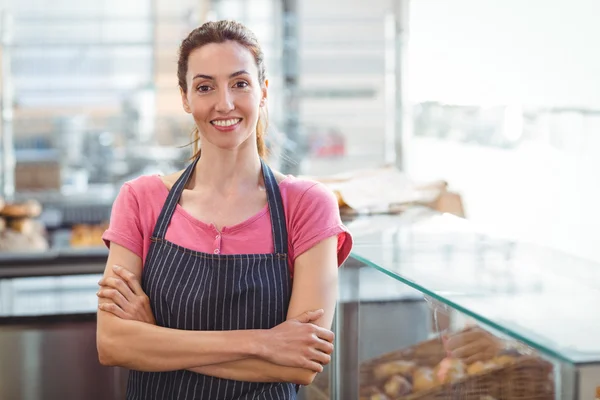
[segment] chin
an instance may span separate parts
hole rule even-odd
[[[245,146],[246,140],[222,140],[226,138],[218,138],[215,140],[209,140],[210,143],[216,148],[220,150],[229,151],[242,150]]]
[[[230,151],[240,149],[245,147],[252,139],[252,134],[247,134],[243,135],[243,136],[236,132],[216,132],[209,136],[204,136],[201,140],[201,142],[205,140],[213,145],[213,146],[222,150],[226,150]]]

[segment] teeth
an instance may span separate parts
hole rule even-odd
[[[212,124],[225,127],[230,126],[237,124],[240,120],[241,119],[230,119],[228,120],[218,120],[212,121]]]

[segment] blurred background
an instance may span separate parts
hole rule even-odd
[[[341,209],[351,215],[404,211],[403,204],[423,203],[436,210],[467,218],[468,226],[444,216],[408,235],[411,219],[360,220],[351,226],[366,244],[361,251],[419,274],[435,276],[436,285],[452,263],[461,290],[487,291],[467,266],[476,263],[479,272],[498,269],[510,276],[509,291],[541,292],[551,269],[560,276],[560,289],[533,303],[523,325],[538,320],[541,304],[556,312],[553,301],[576,298],[562,286],[565,275],[578,280],[576,287],[598,286],[600,254],[596,233],[600,222],[600,12],[599,0],[122,0],[0,0],[0,204],[0,250],[0,399],[121,398],[125,377],[120,370],[101,367],[96,361],[95,320],[97,282],[108,254],[100,238],[107,225],[113,201],[123,183],[144,174],[168,174],[184,167],[191,153],[192,118],[182,110],[176,75],[178,44],[193,29],[208,20],[236,19],[255,31],[265,51],[269,90],[269,162],[282,172],[322,179],[338,191]],[[396,342],[389,333],[418,326],[413,322],[390,329],[380,305],[382,293],[423,308],[423,297],[386,283],[379,275],[358,279],[349,265],[342,274],[341,293],[350,298],[359,280],[376,303],[362,329]],[[587,313],[599,297],[589,296],[585,307],[565,306],[566,311],[580,310],[577,331],[597,332],[600,325]],[[419,310],[422,329],[414,340],[428,337],[429,315]],[[384,340],[364,340],[367,346],[389,348]],[[526,279],[528,267],[539,270],[533,285]],[[492,293],[505,283],[491,273]],[[508,242],[483,240],[478,229]],[[576,326],[550,321],[544,332],[554,332],[557,325]],[[494,246],[499,250],[488,262],[484,253]],[[381,226],[397,228],[392,239]],[[395,321],[415,321],[400,312]],[[462,236],[450,232],[454,229],[470,231]],[[396,240],[403,243],[400,250],[389,244]],[[451,263],[436,265],[436,256]],[[503,319],[517,308],[510,304]],[[458,265],[469,271],[460,276]],[[335,186],[356,178],[353,184]]]
[[[600,5],[597,1],[519,0],[320,1],[272,0],[133,0],[123,1],[54,0],[2,0],[2,185],[4,196],[38,200],[45,206],[42,219],[52,235],[51,245],[64,245],[74,224],[104,224],[116,192],[122,183],[141,174],[166,173],[181,168],[190,152],[191,119],[182,111],[176,81],[176,61],[179,42],[189,31],[208,19],[238,19],[255,31],[265,50],[270,84],[270,128],[271,162],[283,172],[316,176],[393,164],[416,181],[446,180],[462,197],[469,219],[504,233],[600,261],[594,233],[599,221],[600,184],[594,176],[600,151],[600,57],[595,50],[600,42]]]

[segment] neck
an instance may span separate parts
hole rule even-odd
[[[192,190],[195,187],[203,187],[208,188],[224,195],[228,195],[242,191],[255,189],[261,185],[262,179],[260,158],[256,150],[252,148],[242,149],[235,151],[225,151],[220,149],[216,149],[211,146],[205,146],[199,159],[194,173]]]

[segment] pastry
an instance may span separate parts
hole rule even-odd
[[[441,383],[450,383],[460,379],[464,377],[466,373],[464,364],[461,360],[454,358],[447,357],[442,360],[436,367],[434,372],[436,377],[437,381]]]
[[[361,386],[359,390],[361,399],[362,398],[370,398],[371,395],[375,394],[380,393],[380,390],[375,386]]]
[[[38,217],[41,213],[42,209],[40,203],[34,200],[30,200],[23,203],[6,204],[0,211],[0,214],[8,217],[19,218],[23,218],[27,217],[32,218]]]
[[[390,400],[385,394],[381,393],[378,393],[371,395],[370,400]]]
[[[430,389],[436,386],[437,382],[435,377],[434,372],[431,368],[423,367],[416,370],[413,375],[413,391],[416,392]]]
[[[412,386],[408,380],[404,377],[400,375],[395,375],[390,378],[385,384],[384,389],[385,394],[392,398],[395,398],[409,394],[412,390]]]
[[[360,400],[388,400],[390,399],[377,388],[378,387],[372,386],[368,386],[366,387],[361,387],[360,390],[360,397],[359,395]]]
[[[9,220],[8,224],[9,228],[17,232],[21,233],[25,235],[30,235],[36,232],[36,227],[34,221],[28,218],[14,218],[16,219]]]
[[[416,368],[416,363],[409,361],[398,360],[396,361],[389,362],[376,366],[373,372],[373,375],[377,381],[382,381],[386,380],[395,375],[401,375],[407,377],[411,375]]]
[[[491,360],[492,363],[499,366],[504,366],[512,364],[515,360],[514,357],[507,355],[500,355]]]
[[[480,373],[484,371],[485,369],[485,365],[482,361],[478,361],[468,366],[467,371],[468,375],[475,375]]]

